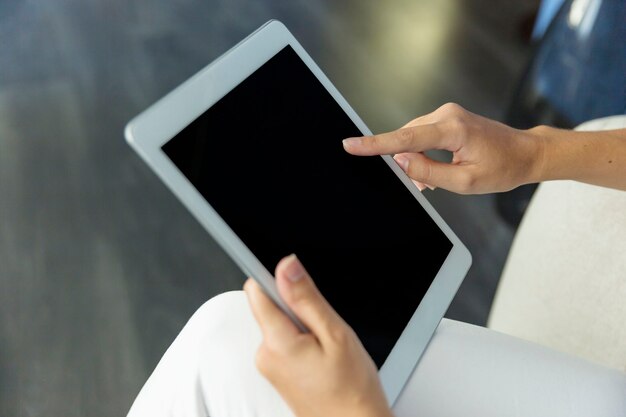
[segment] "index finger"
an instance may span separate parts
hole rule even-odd
[[[254,316],[261,329],[263,337],[266,341],[276,341],[283,342],[297,336],[300,332],[290,319],[284,314],[264,292],[260,286],[252,279],[249,277],[244,285],[244,289],[247,295]]]
[[[377,135],[358,137],[360,138],[348,138],[343,141],[344,148],[348,153],[361,156],[384,155],[390,155],[400,153],[410,153],[423,152],[432,149],[443,149],[452,150],[454,144],[452,137],[445,132],[440,123],[427,124],[402,128],[394,131]]]

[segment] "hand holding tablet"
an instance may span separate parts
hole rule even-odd
[[[130,122],[126,129],[126,139],[232,258],[300,328],[304,328],[279,295],[271,272],[285,254],[296,253],[331,306],[354,330],[378,368],[384,392],[393,404],[453,297],[472,261],[468,251],[390,156],[363,158],[346,153],[341,143],[344,138],[372,134],[285,27],[273,20]]]
[[[276,269],[276,282],[281,297],[303,321],[312,332],[305,334],[300,333],[297,328],[264,293],[254,280],[249,279],[244,286],[253,313],[262,331],[262,342],[257,352],[256,364],[261,373],[270,381],[298,417],[325,416],[392,417],[377,374],[377,369],[356,335],[326,301],[303,266],[295,256],[291,255],[280,262]]]

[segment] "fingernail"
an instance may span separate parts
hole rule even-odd
[[[288,257],[284,271],[288,279],[293,282],[296,282],[302,279],[306,273],[304,268],[294,253]]]
[[[354,137],[356,138],[349,138],[345,139],[342,141],[344,148],[347,147],[358,146],[361,142],[361,138],[360,138]]]
[[[405,172],[408,170],[409,162],[408,158],[404,157],[406,156],[399,155],[394,157],[395,160],[398,164]]]
[[[413,182],[417,188],[418,188],[420,192],[424,191],[425,188],[426,190],[426,185],[423,184],[423,183],[413,180]]]

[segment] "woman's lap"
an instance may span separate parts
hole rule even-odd
[[[556,417],[597,416],[626,416],[626,375],[552,350],[483,328],[444,319],[394,407],[396,417],[426,416],[430,417],[531,415]],[[249,309],[245,293],[236,291],[222,294],[208,301],[192,317],[167,351],[139,394],[128,415],[134,416],[289,417],[293,415],[277,393],[255,368],[255,353],[262,337]]]

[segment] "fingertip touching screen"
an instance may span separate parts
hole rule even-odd
[[[324,296],[355,331],[378,367],[382,365],[409,321],[452,248],[452,244],[407,188],[380,157],[358,157],[347,154],[342,147],[342,139],[363,134],[291,47],[287,46],[163,146],[162,150],[269,271],[273,274],[277,261],[294,252],[306,267]]]

